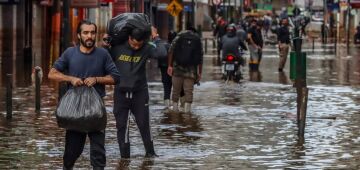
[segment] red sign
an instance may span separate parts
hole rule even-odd
[[[352,8],[360,8],[360,0],[350,0],[350,4]]]
[[[96,8],[100,6],[100,0],[71,0],[70,6],[74,8]]]

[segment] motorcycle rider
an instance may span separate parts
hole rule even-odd
[[[241,50],[247,50],[247,48],[244,42],[237,36],[236,31],[236,25],[234,24],[229,24],[226,30],[226,34],[221,38],[221,43],[219,44],[222,51],[222,60],[225,60],[227,55],[230,54],[234,55],[234,58],[235,56],[239,63],[239,64],[244,65],[244,60],[241,55],[240,53],[239,46],[241,47]],[[240,67],[236,66],[235,69],[236,70]]]

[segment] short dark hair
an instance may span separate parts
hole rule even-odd
[[[187,23],[186,26],[186,30],[189,30],[195,32],[193,33],[197,33],[197,31],[195,27],[190,23]]]
[[[95,29],[95,32],[97,32],[97,28],[96,24],[88,20],[83,20],[79,22],[77,28],[77,34],[80,34],[81,32],[81,26],[84,25],[94,25]]]
[[[145,30],[138,28],[134,28],[131,32],[130,34],[131,38],[136,39],[138,41],[143,41],[147,39],[149,37],[146,37],[147,35],[145,31]]]
[[[174,40],[177,35],[178,34],[174,31],[170,31],[168,34],[168,42],[170,42],[170,43]]]

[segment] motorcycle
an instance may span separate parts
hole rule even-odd
[[[223,58],[222,65],[222,71],[223,79],[227,82],[231,80],[235,82],[239,82],[242,78],[242,74],[240,70],[241,64],[239,58],[232,54],[228,54]],[[241,60],[241,57],[240,58]]]

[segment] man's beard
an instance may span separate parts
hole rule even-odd
[[[84,41],[81,37],[80,41],[81,45],[87,48],[90,48],[94,47],[95,43],[95,40],[89,39]]]

